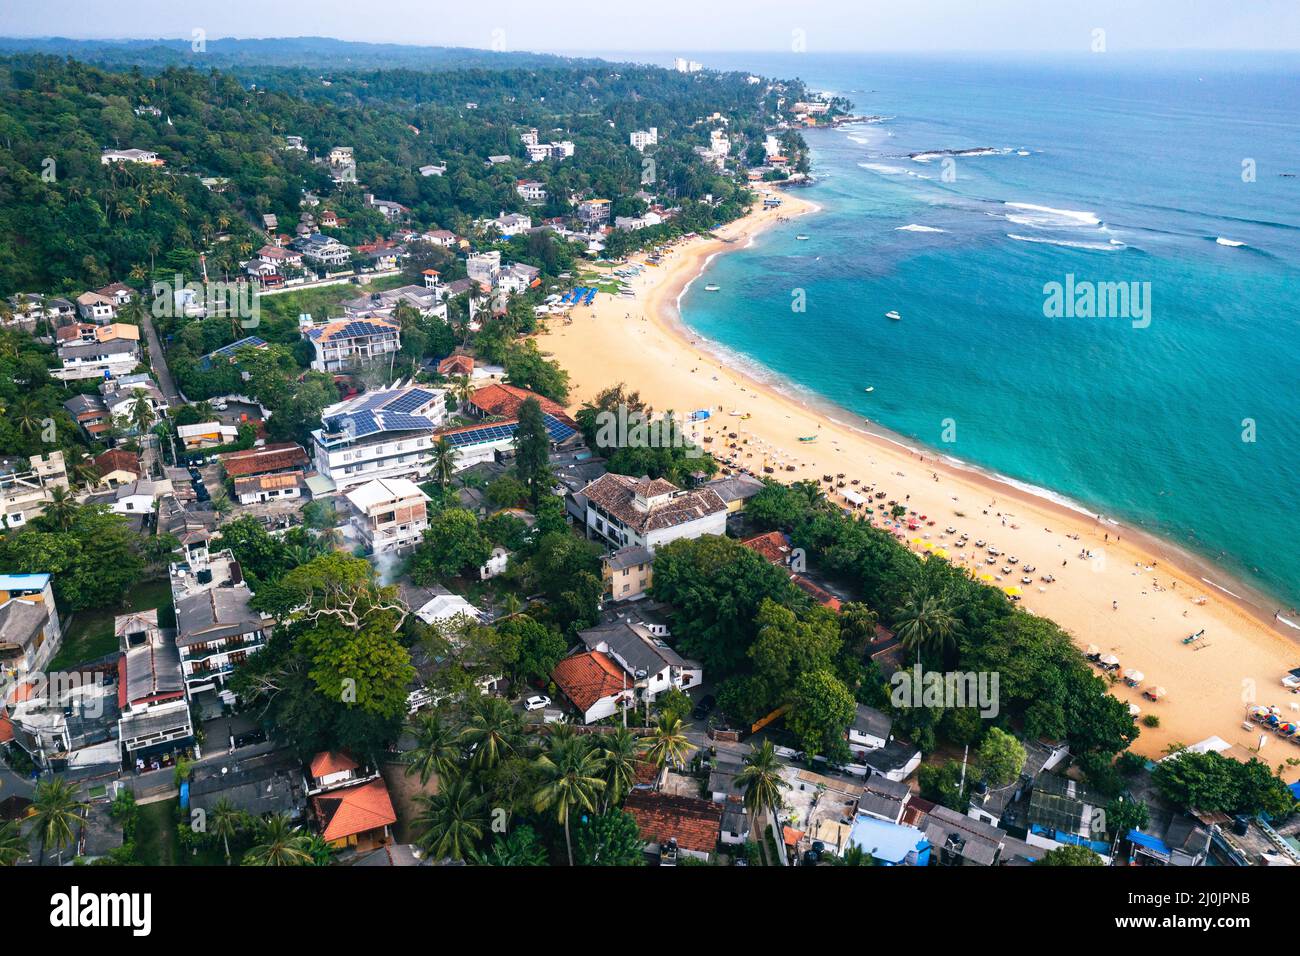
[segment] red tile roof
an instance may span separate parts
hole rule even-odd
[[[381,777],[360,785],[331,791],[313,798],[313,804],[322,829],[322,838],[329,843],[396,823],[396,817],[387,788]]]
[[[802,575],[795,574],[790,577],[794,584],[823,606],[838,612],[842,606],[841,601],[830,593]]]
[[[5,743],[14,739],[13,724],[7,716],[0,716],[0,743]]]
[[[585,712],[600,700],[617,694],[631,686],[622,670],[607,656],[599,652],[587,652],[562,659],[556,664],[551,676],[560,690],[576,707]]]
[[[438,372],[443,375],[454,374],[471,374],[474,368],[474,360],[471,356],[458,354],[449,356],[440,361],[438,365]]]
[[[273,443],[262,447],[219,455],[218,459],[221,463],[227,475],[232,478],[244,477],[303,467],[307,464],[308,458],[304,449],[296,443]]]
[[[679,847],[698,852],[711,853],[715,851],[720,834],[723,805],[697,798],[650,791],[634,790],[625,798],[624,809],[636,819],[642,839],[648,842],[664,843],[675,838]]]
[[[310,766],[311,777],[318,779],[331,774],[349,770],[357,770],[359,765],[347,753],[330,751],[319,753],[313,757]]]
[[[790,552],[790,547],[784,535],[777,530],[745,539],[741,544],[757,552],[770,562],[774,564],[782,565],[787,562]]]
[[[95,467],[101,478],[114,471],[125,471],[137,475],[141,475],[141,470],[138,457],[133,453],[118,449],[112,449],[104,452],[94,458]]]
[[[517,417],[518,410],[525,400],[532,398],[538,401],[543,412],[558,416],[568,416],[564,407],[549,399],[524,388],[507,384],[492,384],[475,390],[470,397],[470,402],[485,413],[505,417]]]

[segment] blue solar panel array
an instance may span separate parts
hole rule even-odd
[[[517,422],[490,424],[459,432],[451,433],[444,436],[453,447],[459,447],[509,439],[513,438],[518,426]],[[552,441],[561,442],[575,434],[576,430],[553,416],[544,414],[543,418],[548,435]]]
[[[215,350],[209,356],[231,356],[240,349],[246,347],[259,348],[267,344],[264,340],[256,336],[249,336]]]
[[[405,394],[400,395],[382,407],[387,411],[405,413],[413,412],[427,403],[435,397],[433,393],[420,389],[413,389]]]

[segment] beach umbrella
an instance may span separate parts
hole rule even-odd
[[[1022,592],[1020,588],[1016,586],[1003,587],[1004,592],[1010,596],[1020,596]]]
[[[1161,685],[1146,689],[1145,693],[1154,700],[1157,700],[1166,696],[1166,691]]]
[[[1101,663],[1110,666],[1116,666],[1119,664],[1119,660],[1117,656],[1113,654],[1109,654],[1101,659]]]
[[[949,552],[945,549],[940,547],[934,549],[933,553],[937,556],[943,558],[949,557]]]
[[[1128,706],[1129,713],[1131,717],[1135,717],[1139,716],[1141,712],[1141,708],[1137,704],[1130,703]]]
[[[1144,678],[1144,674],[1139,670],[1131,668],[1124,670],[1123,677],[1130,682],[1134,684],[1140,683]]]
[[[1095,655],[1099,653],[1099,649],[1097,645],[1093,644],[1089,644],[1085,649],[1085,654],[1090,656]]]

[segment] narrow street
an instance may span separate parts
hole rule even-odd
[[[165,354],[148,310],[146,308],[141,315],[141,326],[145,334],[149,352],[150,364],[157,382],[170,408],[174,410],[184,404],[176,387],[166,362]]]

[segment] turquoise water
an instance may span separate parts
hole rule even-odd
[[[1295,506],[1300,477],[1300,60],[1082,58],[1057,62],[736,55],[736,67],[792,76],[852,97],[857,112],[888,117],[880,123],[808,132],[817,184],[801,191],[824,211],[766,232],[751,248],[718,258],[682,298],[683,321],[705,337],[862,418],[1000,474],[1063,494],[1089,509],[1146,528],[1209,557],[1288,607],[1300,604],[1300,525]],[[1046,317],[1044,286],[1078,282],[1124,282],[1149,290],[1149,317]],[[948,177],[941,156],[918,162],[909,153],[988,148],[992,155],[957,157]],[[806,295],[806,312],[791,311],[796,288]],[[1255,180],[1243,182],[1243,160],[1254,160]],[[948,419],[955,425],[955,441],[943,441]]]

